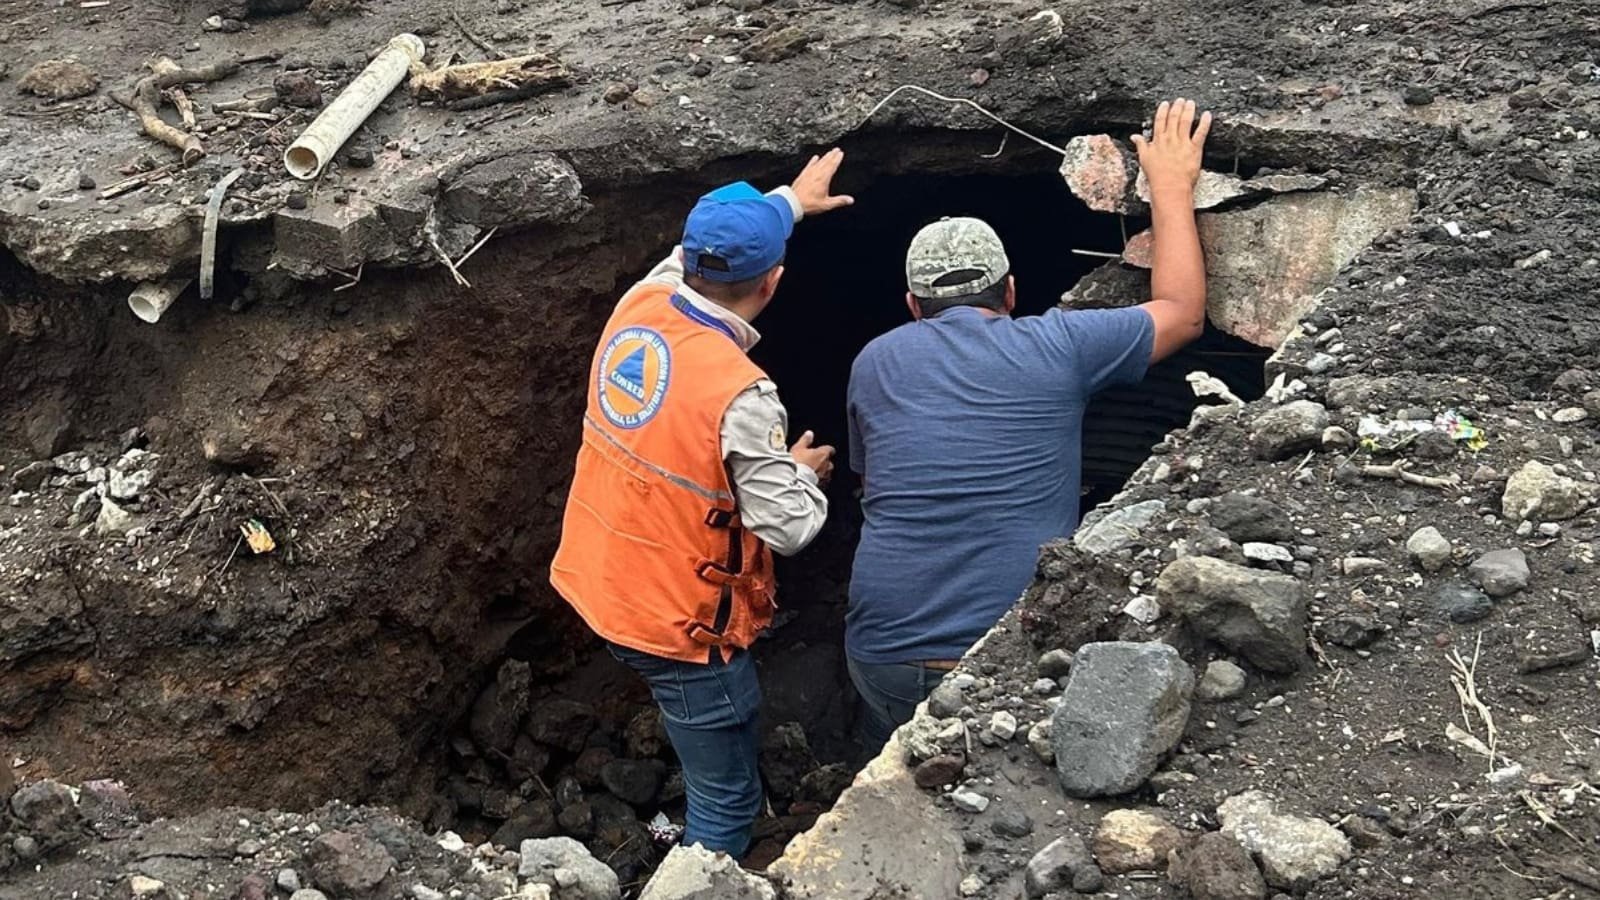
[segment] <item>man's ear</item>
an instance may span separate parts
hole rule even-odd
[[[920,304],[916,297],[908,291],[905,296],[907,307],[911,315],[913,320],[920,320],[923,318]]]
[[[1005,298],[1005,313],[1009,316],[1014,310],[1016,301],[1015,278],[1013,275],[1008,275]]]
[[[781,265],[775,267],[769,272],[765,278],[762,290],[762,299],[769,302],[775,294],[778,285],[784,272],[784,267]]]

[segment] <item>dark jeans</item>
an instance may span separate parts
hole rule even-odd
[[[645,679],[661,711],[668,735],[682,766],[687,798],[687,818],[683,844],[699,844],[712,851],[724,851],[738,859],[749,845],[754,822],[762,806],[763,795],[758,766],[760,689],[753,660],[747,651],[737,651],[729,662],[684,663],[609,644],[610,653]]]
[[[850,677],[862,699],[862,713],[858,720],[858,739],[867,758],[875,756],[883,747],[897,728],[911,719],[917,705],[927,697],[947,673],[920,663],[872,664],[849,658],[847,662]]]

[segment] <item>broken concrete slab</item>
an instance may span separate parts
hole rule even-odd
[[[1069,142],[1059,171],[1074,195],[1095,211],[1133,215],[1147,215],[1151,196],[1148,180],[1139,165],[1136,148],[1127,143],[1103,134],[1076,137]],[[1238,176],[1202,169],[1195,186],[1193,201],[1195,210],[1210,209],[1241,197],[1321,189],[1328,179],[1310,174],[1271,174],[1247,180]]]
[[[18,214],[0,205],[0,242],[13,250],[25,265],[69,283],[162,280],[178,269],[199,265],[201,212],[175,204],[163,204],[102,221],[84,217]]]
[[[571,222],[590,207],[582,192],[582,184],[571,166],[550,152],[504,156],[471,166],[447,182],[442,197],[442,210],[456,221],[484,227],[500,225]]]
[[[1382,234],[1407,222],[1416,207],[1415,193],[1407,189],[1363,188],[1346,195],[1323,193],[1283,196],[1249,209],[1199,216],[1198,225],[1206,257],[1208,277],[1208,317],[1218,328],[1263,347],[1279,346],[1302,317],[1316,306],[1316,297],[1345,265]]]
[[[867,900],[881,896],[956,897],[962,877],[963,845],[958,827],[916,786],[912,771],[904,763],[907,753],[897,732],[881,753],[860,773],[831,810],[821,815],[814,827],[795,837],[768,872],[787,886],[783,896],[795,900]]]
[[[1136,155],[1131,148],[1107,135],[1087,135],[1073,138],[1065,147],[1066,153],[1059,171],[1072,193],[1092,209],[1099,212],[1129,214],[1139,211],[1139,201],[1133,190],[1138,174]]]
[[[777,894],[772,884],[760,876],[742,869],[737,861],[724,853],[709,851],[698,845],[687,846],[679,845],[671,850],[644,888],[639,900],[776,900]]]
[[[1307,193],[1277,197],[1247,209],[1202,214],[1196,217],[1209,272],[1207,307],[1209,321],[1226,332],[1264,347],[1278,347],[1304,316],[1316,307],[1316,297],[1343,267],[1380,235],[1405,223],[1415,209],[1415,194],[1407,189],[1361,188],[1349,194]],[[1150,299],[1148,278],[1116,279],[1104,276],[1087,287],[1077,287],[1062,300],[1074,308],[1101,308],[1133,305]],[[1129,238],[1121,262],[1141,268],[1151,265],[1154,241],[1148,231]],[[1122,268],[1114,262],[1105,268]]]
[[[384,240],[385,229],[375,205],[358,200],[345,204],[317,203],[304,210],[283,209],[274,218],[276,242],[272,265],[309,277],[321,275],[328,267],[354,269],[371,256],[374,246]]]

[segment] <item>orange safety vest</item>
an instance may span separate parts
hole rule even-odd
[[[721,448],[721,419],[734,398],[766,375],[738,346],[728,326],[698,310],[665,285],[642,285],[625,296],[606,325],[591,367],[583,435],[551,575],[552,585],[602,638],[644,652],[686,662],[708,662],[714,652],[749,646],[773,618],[775,583],[770,549],[742,526]]]

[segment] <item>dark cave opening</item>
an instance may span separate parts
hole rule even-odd
[[[861,513],[845,453],[845,394],[851,362],[868,340],[906,321],[903,254],[917,228],[943,215],[975,215],[991,223],[1005,242],[1018,284],[1018,315],[1040,315],[1105,258],[1071,251],[1115,252],[1147,222],[1094,213],[1074,198],[1054,172],[1042,164],[1031,174],[887,175],[856,191],[856,206],[802,223],[790,243],[786,274],[774,303],[756,323],[764,338],[751,355],[776,381],[789,412],[792,435],[808,429],[840,449],[828,523],[814,543],[796,557],[779,560],[780,610],[774,627],[754,648],[764,694],[762,768],[769,799],[747,865],[761,868],[835,800],[862,760],[851,738],[857,706],[843,655],[843,621]],[[660,813],[681,823],[684,799],[671,754],[644,684],[603,651],[552,645],[566,631],[535,621],[510,642],[512,659],[534,661],[525,724],[499,748],[483,749],[493,738],[467,714],[451,744],[447,822],[470,837],[514,845],[519,838],[566,834],[580,839],[635,883],[659,858],[644,824]],[[1247,399],[1262,394],[1265,351],[1209,328],[1201,340],[1154,368],[1139,386],[1105,392],[1090,406],[1085,423],[1083,511],[1113,496],[1168,431],[1186,424],[1197,403],[1183,376],[1204,368]]]

